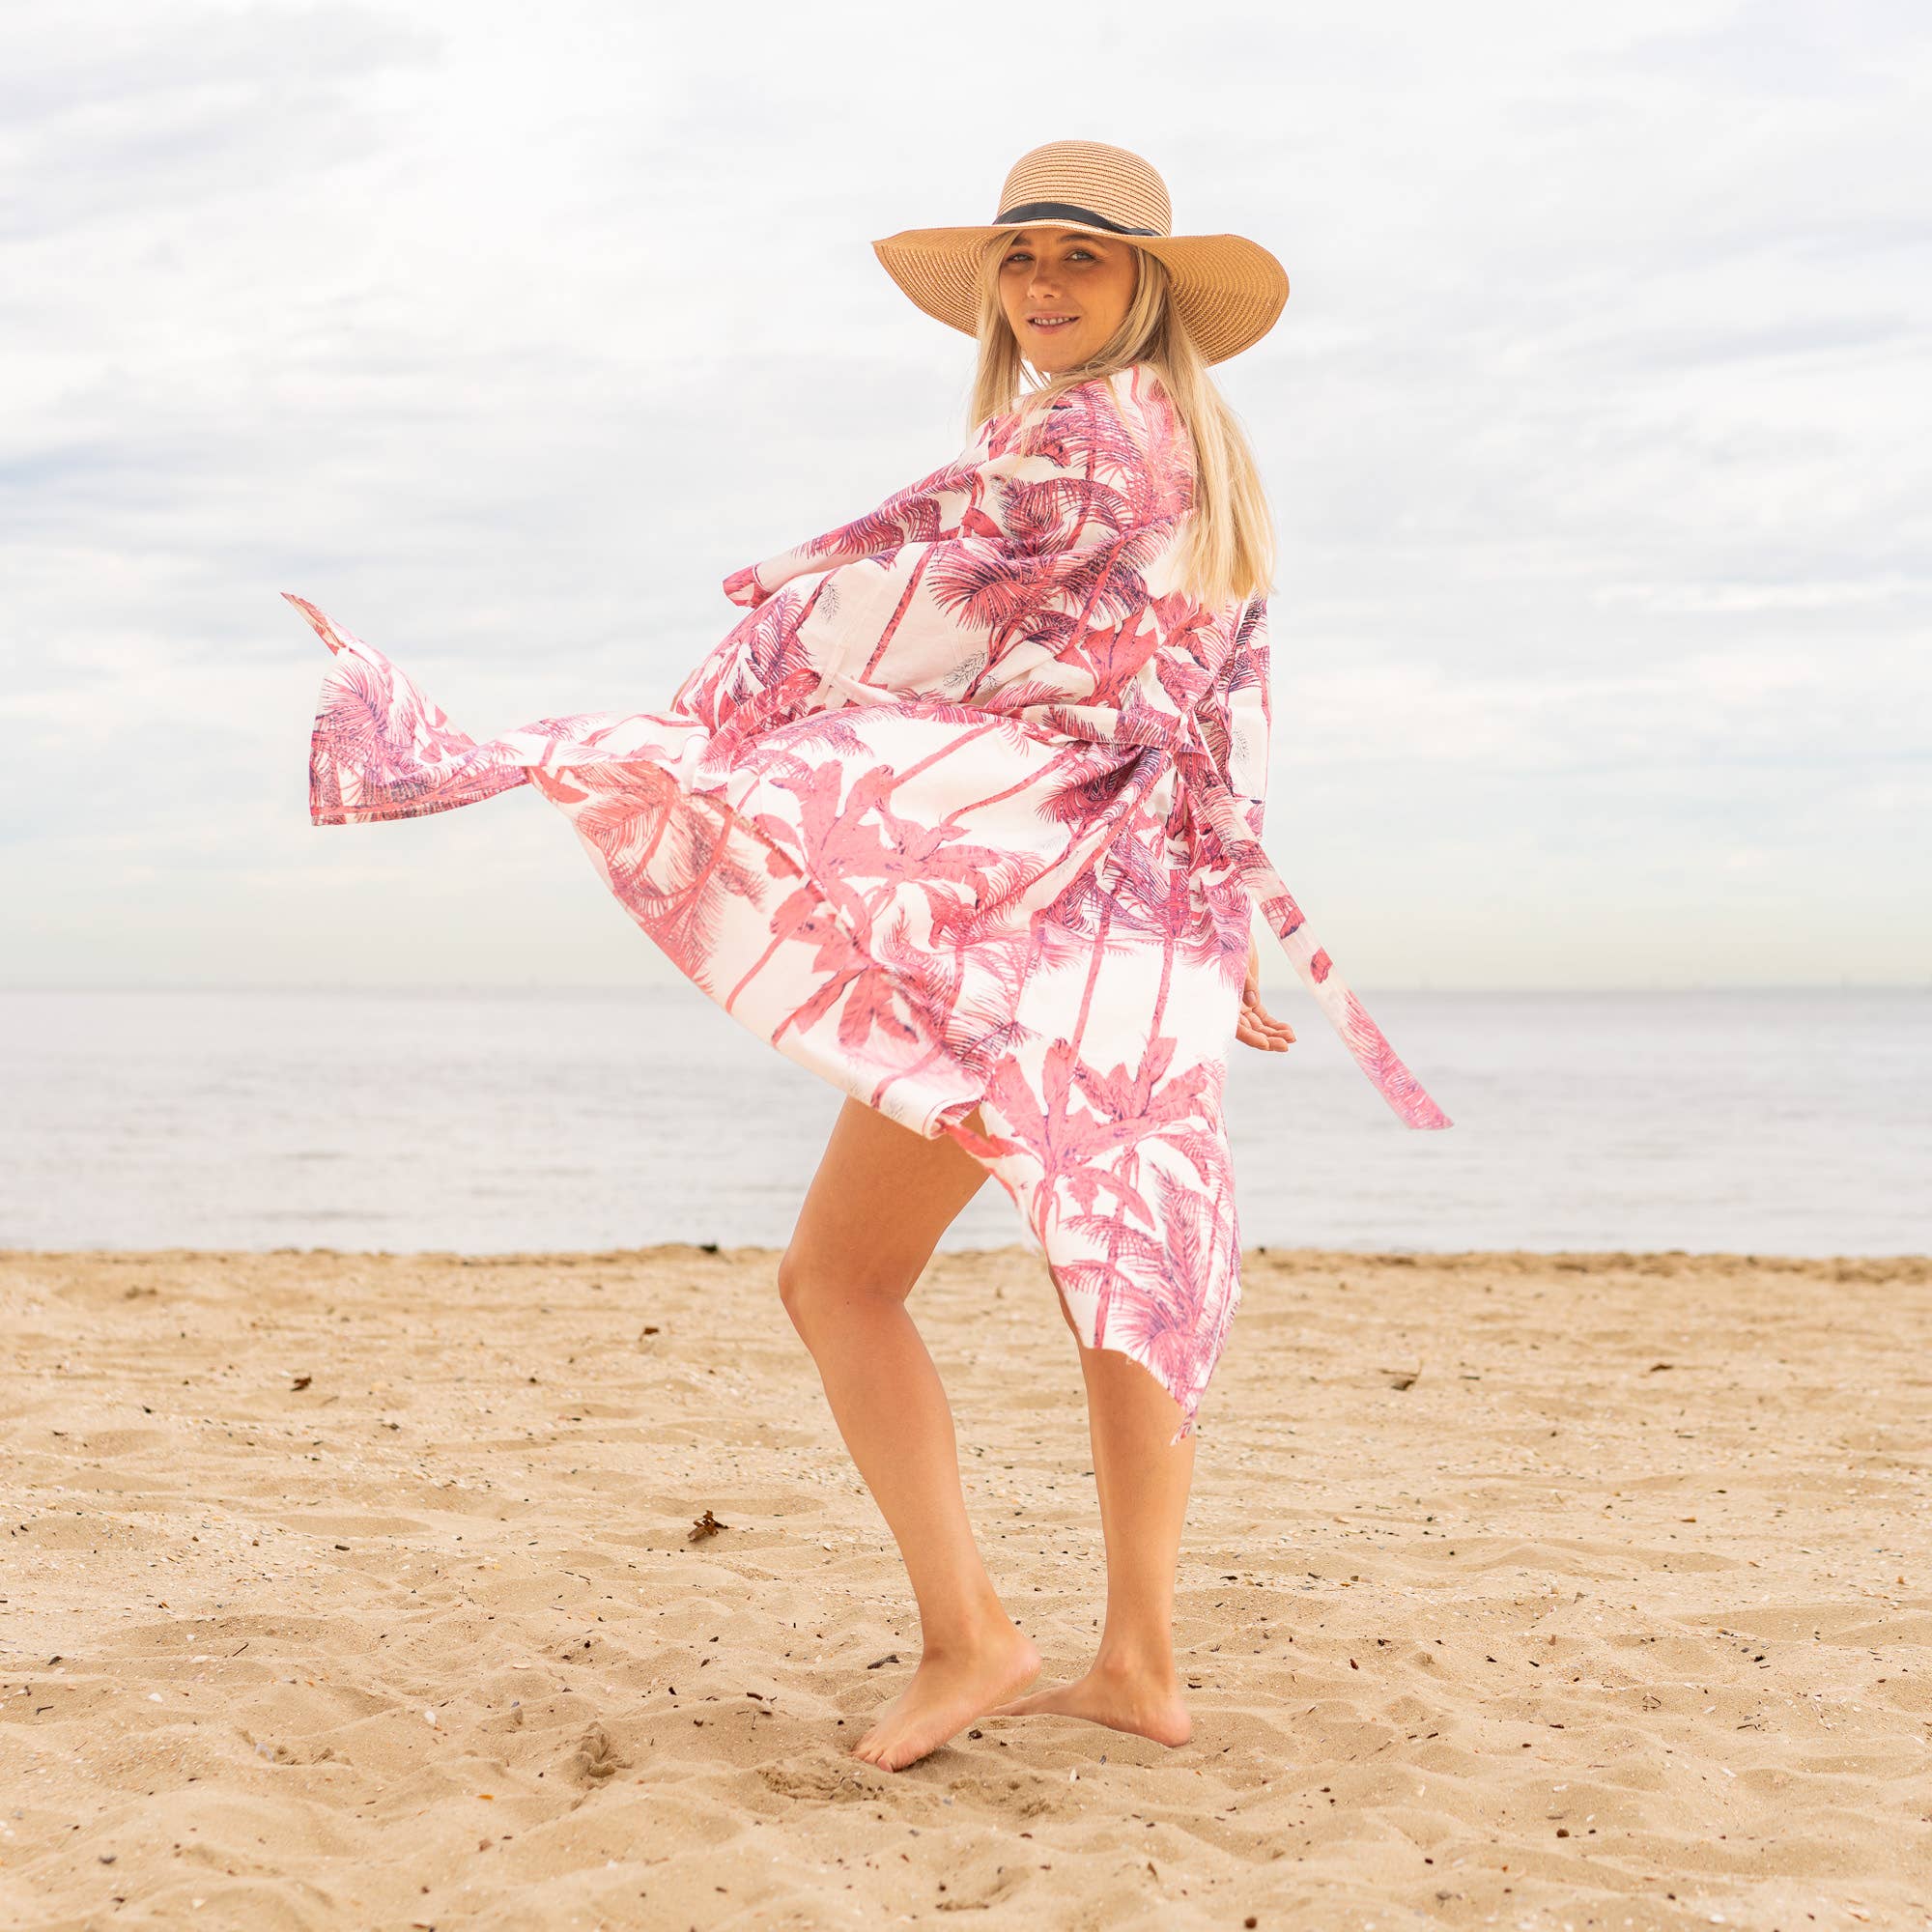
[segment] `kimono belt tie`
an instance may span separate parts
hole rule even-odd
[[[1446,1128],[1453,1123],[1390,1046],[1384,1035],[1307,930],[1304,915],[1266,853],[1244,821],[1238,804],[1189,718],[1170,719],[1146,707],[1130,715],[1108,704],[1031,704],[1008,713],[1047,735],[1112,745],[1148,747],[1168,755],[1212,842],[1236,870],[1303,981],[1353,1058],[1399,1118],[1415,1129]],[[823,680],[858,703],[905,702],[905,696],[835,668]]]
[[[1390,1046],[1384,1035],[1308,931],[1304,915],[1266,852],[1246,823],[1238,802],[1189,719],[1169,721],[1155,713],[1131,718],[1107,706],[1031,706],[1024,712],[1057,734],[1106,743],[1149,746],[1167,753],[1212,842],[1236,870],[1301,979],[1361,1068],[1406,1126],[1423,1129],[1445,1128],[1453,1123]]]

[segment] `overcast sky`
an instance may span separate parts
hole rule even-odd
[[[958,449],[973,350],[896,291],[867,242],[906,226],[986,219],[1019,153],[1069,135],[1131,147],[1164,173],[1179,232],[1246,232],[1284,260],[1293,292],[1274,331],[1215,373],[1260,452],[1283,552],[1271,608],[1276,727],[1266,844],[1356,988],[1908,982],[1932,980],[1928,611],[1932,604],[1932,150],[1927,11],[1910,4],[1349,5],[1065,9],[566,4],[63,4],[0,18],[0,983],[626,983],[672,973],[607,895],[563,819],[529,789],[422,822],[316,830],[306,820],[306,742],[327,653],[278,593],[298,591],[406,668],[476,737],[559,711],[657,709],[735,615],[723,576],[860,512]]]

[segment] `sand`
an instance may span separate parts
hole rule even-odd
[[[918,1654],[903,1576],[775,1294],[772,1250],[668,1247],[618,1254],[472,1258],[307,1253],[2,1255],[6,1545],[0,1590],[0,1922],[9,1927],[1899,1927],[1932,1923],[1932,1542],[1927,1520],[1932,1263],[1627,1255],[1251,1253],[1233,1341],[1206,1403],[1176,1629],[1196,1731],[1178,1751],[1064,1719],[996,1719],[896,1776],[843,1754]],[[1101,1614],[1100,1552],[1076,1361],[1039,1262],[1016,1248],[935,1259],[914,1303],[954,1399],[974,1521],[1008,1605],[1061,1677],[1083,1665]]]

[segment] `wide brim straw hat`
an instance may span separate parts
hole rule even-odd
[[[1121,238],[1160,258],[1169,272],[1173,304],[1207,362],[1222,361],[1250,346],[1274,326],[1289,295],[1288,275],[1279,261],[1263,245],[1236,234],[1174,235],[1170,200],[1163,179],[1148,161],[1129,151],[1097,142],[1063,139],[1036,148],[1017,160],[1007,178],[991,223],[910,229],[871,242],[882,264],[910,298],[925,313],[967,334],[977,334],[977,278],[982,249],[999,234],[1033,223]]]

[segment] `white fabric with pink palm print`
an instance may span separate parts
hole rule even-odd
[[[1194,488],[1186,430],[1151,370],[1140,364],[1067,391],[1042,418],[990,417],[959,457],[853,522],[725,579],[725,593],[749,611],[657,712],[554,717],[480,744],[456,729],[400,668],[298,597],[292,600],[332,651],[312,739],[309,805],[318,825],[422,815],[531,783],[564,813],[623,908],[696,984],[781,1052],[922,1135],[950,1134],[1008,1188],[1085,1342],[1131,1354],[1176,1397],[1189,1432],[1239,1300],[1239,1231],[1221,1104],[1255,903],[1366,1073],[1408,1126],[1450,1125],[1308,934],[1299,909],[1262,847],[1271,720],[1264,597],[1209,611],[1173,586],[1173,557]],[[986,1135],[960,1124],[979,1105]]]

